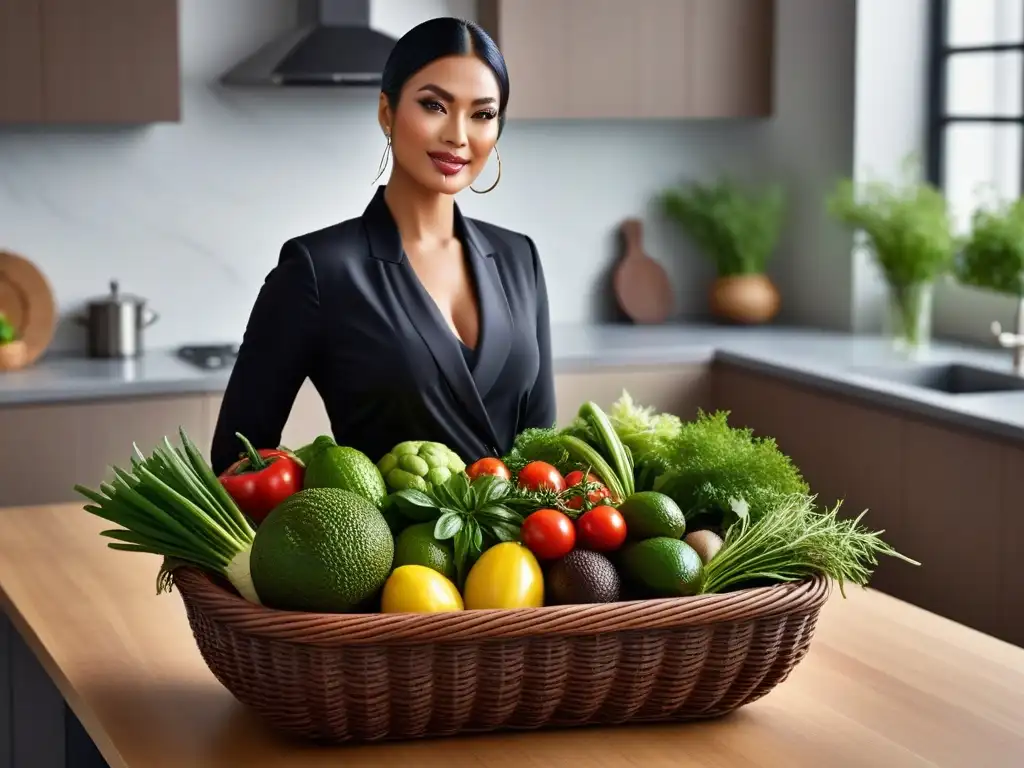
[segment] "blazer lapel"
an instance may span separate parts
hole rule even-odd
[[[457,339],[451,332],[436,306],[405,257],[397,227],[384,200],[382,185],[364,213],[364,221],[373,257],[395,264],[395,269],[391,271],[395,291],[412,325],[433,356],[443,377],[462,406],[485,430],[491,445],[497,445],[498,441],[476,381],[467,365]],[[483,331],[478,347],[476,370],[488,369],[494,364],[487,361],[491,354],[483,355],[486,327],[482,319]],[[488,269],[474,268],[474,272],[487,273]],[[507,304],[502,291],[501,296],[507,314]],[[471,261],[485,261],[484,257],[476,257]],[[485,281],[477,277],[478,284]]]
[[[506,363],[511,346],[513,325],[511,312],[494,256],[496,251],[484,234],[471,221],[464,219],[456,206],[456,226],[460,229],[478,294],[481,333],[478,340],[475,363],[471,373],[479,393],[483,398],[491,391]]]

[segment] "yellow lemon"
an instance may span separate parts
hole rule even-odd
[[[541,607],[544,602],[544,588],[542,571],[533,553],[518,542],[505,542],[495,545],[484,552],[470,570],[464,587],[465,605],[466,609],[507,609]]]
[[[386,580],[382,593],[381,612],[386,613],[417,612],[439,612],[463,610],[463,600],[455,584],[434,569],[419,565],[410,564],[397,567]]]

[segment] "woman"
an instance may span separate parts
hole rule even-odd
[[[288,240],[257,296],[223,400],[213,440],[211,462],[215,471],[223,471],[243,450],[235,434],[240,433],[258,447],[276,447],[299,388],[308,377],[322,396],[336,441],[360,449],[375,461],[402,440],[438,440],[456,451],[466,462],[507,452],[518,432],[530,426],[551,426],[556,418],[545,280],[535,246],[530,237],[462,216],[453,195],[470,186],[489,162],[504,124],[510,85],[504,61],[493,41],[474,23],[442,17],[417,26],[398,41],[385,66],[377,115],[394,165],[386,186],[380,186],[362,216]]]

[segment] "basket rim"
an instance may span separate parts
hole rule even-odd
[[[821,574],[801,581],[700,596],[647,599],[594,604],[553,605],[536,608],[506,609],[480,609],[435,613],[317,613],[281,610],[251,603],[234,591],[219,584],[205,571],[190,564],[175,568],[171,576],[189,612],[254,638],[317,646],[406,644],[410,642],[503,640],[541,635],[592,635],[616,632],[691,627],[746,621],[791,614],[818,612],[831,595],[832,581]]]

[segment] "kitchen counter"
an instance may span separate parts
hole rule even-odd
[[[596,765],[682,768],[701,766],[892,768],[932,766],[982,768],[1017,767],[1024,752],[1024,651],[871,590],[851,590],[844,601],[837,589],[823,611],[809,653],[787,680],[764,698],[722,719],[688,724],[505,734],[367,746],[321,747],[283,739],[266,728],[214,679],[195,646],[178,594],[154,594],[158,557],[110,551],[98,534],[106,525],[73,505],[43,507],[0,509],[0,605],[54,682],[112,768],[198,768],[414,765],[419,767]]]
[[[661,365],[721,361],[940,420],[952,422],[1016,440],[1024,438],[1024,388],[1019,392],[958,395],[907,385],[865,374],[864,369],[904,364],[883,338],[817,330],[779,327],[741,328],[704,325],[631,326],[627,325],[557,325],[552,332],[553,354],[556,372],[574,372],[621,366],[651,367]],[[156,349],[138,360],[120,361],[93,360],[67,355],[47,355],[31,369],[0,374],[0,407],[6,406],[124,398],[134,396],[221,392],[225,388],[231,369],[203,371],[177,358],[173,350]],[[1007,373],[1011,371],[1011,352],[996,348],[990,349],[938,342],[919,362],[934,364],[956,362]]]

